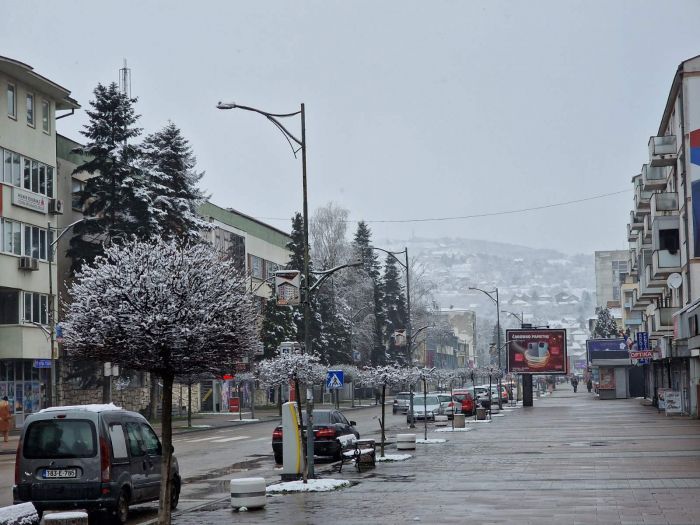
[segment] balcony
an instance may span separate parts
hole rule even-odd
[[[643,220],[642,239],[641,239],[643,244],[650,244],[652,241],[652,234],[653,224],[650,215],[645,215]]]
[[[673,253],[668,250],[659,250],[653,252],[652,263],[652,270],[651,277],[656,280],[666,279],[671,273],[679,273],[681,270],[681,263],[680,250],[677,250]]]
[[[638,228],[634,228],[633,229],[632,224],[628,223],[627,226],[627,238],[628,242],[632,243],[638,239],[639,232]]]
[[[641,325],[643,321],[642,320],[642,313],[640,309],[635,311],[628,311],[624,319],[624,323],[626,327],[631,326],[637,327]]]
[[[635,184],[635,188],[634,205],[635,203],[634,211],[638,214],[644,214],[649,213],[650,207],[650,200],[653,192],[642,189],[641,183]]]
[[[634,211],[630,211],[630,219],[629,226],[631,230],[634,230],[638,231],[642,229],[643,227],[643,218],[635,213]]]
[[[668,335],[660,332],[668,332],[673,331],[673,314],[679,309],[675,307],[657,307],[654,312],[652,324],[652,333],[656,333],[659,335]]]
[[[636,311],[642,312],[647,310],[646,309],[652,300],[648,297],[642,297],[639,290],[635,289],[633,293],[633,298],[631,310]]]
[[[648,145],[649,149],[650,166],[655,167],[670,166],[674,165],[677,159],[677,148],[675,135],[665,135],[667,136],[654,137],[650,137]]]
[[[666,187],[667,181],[667,174],[664,167],[656,166],[649,166],[648,164],[644,164],[641,171],[642,177],[642,185],[643,189],[649,191],[662,190]]]
[[[652,220],[660,216],[677,216],[679,208],[679,201],[677,192],[657,192],[652,195],[650,201],[650,208]]]

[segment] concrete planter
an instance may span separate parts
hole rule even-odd
[[[415,450],[416,446],[416,434],[398,434],[396,440],[396,446],[397,450]]]
[[[435,426],[438,427],[446,427],[448,423],[448,417],[444,415],[436,415],[435,418]]]
[[[49,525],[88,525],[88,513],[82,510],[75,511],[69,511],[53,512],[49,511],[44,514],[40,524]]]
[[[454,417],[454,428],[465,428],[465,415],[463,414],[455,414]]]
[[[230,479],[231,506],[235,509],[245,507],[249,509],[262,508],[266,505],[266,486],[265,479],[261,477],[253,477],[249,478]]]

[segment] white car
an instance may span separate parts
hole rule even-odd
[[[420,393],[416,393],[414,399],[414,419],[426,419],[435,421],[435,415],[442,415],[445,410],[441,404],[440,400],[436,394],[427,394],[424,399],[424,395]],[[407,422],[410,422],[410,413],[407,416]]]

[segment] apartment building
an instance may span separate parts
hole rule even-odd
[[[627,227],[630,273],[623,286],[623,305],[627,327],[648,333],[655,356],[649,362],[643,361],[647,395],[655,399],[659,388],[670,388],[680,392],[683,412],[698,416],[698,386],[700,382],[700,333],[698,325],[700,310],[700,56],[682,62],[677,69],[658,128],[648,143],[649,159],[632,179],[634,187],[634,204]]]
[[[52,244],[58,224],[57,219],[63,212],[63,201],[57,198],[56,175],[56,120],[80,106],[70,96],[70,91],[36,72],[31,66],[6,57],[0,57],[0,323],[0,397],[8,396],[18,426],[22,426],[25,415],[49,405],[52,400],[52,366],[57,353],[50,345],[50,319],[56,307],[55,290],[57,279],[57,267],[49,262],[53,254]]]
[[[595,251],[596,302],[597,308],[612,308],[620,306],[621,298],[621,284],[623,283],[628,271],[628,266],[629,252],[626,250],[615,250],[611,251]]]

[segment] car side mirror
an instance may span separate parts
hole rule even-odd
[[[358,424],[355,421],[351,420],[350,423],[351,426],[355,426]]]

